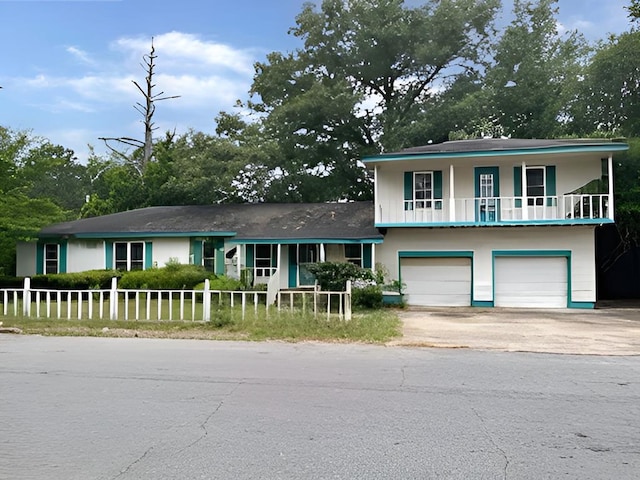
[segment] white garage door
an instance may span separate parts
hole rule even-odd
[[[454,257],[448,258],[439,258],[401,258],[401,278],[406,287],[404,291],[405,295],[404,299],[408,305],[425,306],[469,306],[471,302],[471,259]]]
[[[567,308],[567,258],[563,257],[497,257],[495,264],[495,306],[502,307]]]

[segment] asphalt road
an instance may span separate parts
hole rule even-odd
[[[72,338],[0,335],[0,479],[123,479],[561,479],[637,479],[640,468],[640,357],[581,356],[334,344],[241,343],[180,340]]]

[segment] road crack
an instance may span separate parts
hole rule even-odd
[[[509,459],[506,453],[495,441],[490,433],[486,427],[486,421],[475,408],[471,408],[471,410],[477,417],[480,421],[481,428],[490,442],[497,451],[501,454],[503,458],[505,463],[503,473],[503,479],[507,480],[508,474],[508,470],[510,463]]]
[[[208,436],[209,432],[208,433],[207,425],[211,420],[219,411],[226,401],[222,400],[218,404],[199,426],[202,431],[201,435],[191,443],[185,446],[176,453],[181,453],[189,449],[201,441]],[[229,397],[233,395],[239,387],[240,385],[244,384],[244,380],[235,385],[233,389],[227,394],[224,396]]]

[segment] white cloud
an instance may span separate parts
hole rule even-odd
[[[195,69],[199,70],[208,69],[220,69],[233,71],[243,75],[253,75],[253,56],[251,52],[234,48],[225,44],[206,41],[196,35],[174,31],[168,33],[154,36],[153,43],[157,57],[156,64],[163,69]],[[150,52],[151,42],[150,38],[135,37],[118,39],[114,44],[115,48],[127,52],[132,57],[139,61],[142,57]]]
[[[67,47],[66,51],[79,60],[84,63],[90,65],[95,65],[94,60],[90,57],[88,53],[84,51],[73,46],[69,46],[71,47]]]

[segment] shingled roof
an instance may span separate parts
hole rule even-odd
[[[236,240],[249,240],[268,239],[279,240],[306,239],[381,240],[382,236],[374,226],[374,211],[372,202],[352,202],[346,203],[268,204],[237,204],[151,207],[51,225],[41,230],[40,236],[45,237],[57,236],[114,238],[123,235],[141,234],[146,236],[159,235],[193,234],[234,236]]]

